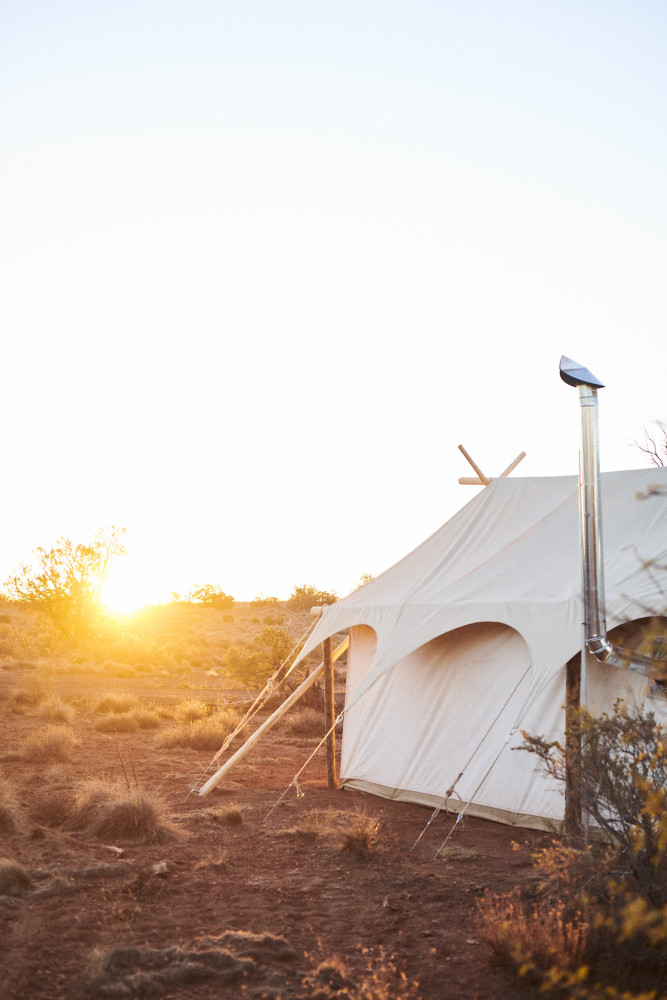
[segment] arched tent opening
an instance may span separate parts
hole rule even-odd
[[[437,636],[402,659],[364,691],[363,684],[373,663],[376,633],[366,625],[354,626],[350,631],[345,718],[342,743],[341,786],[432,806],[441,804],[457,811],[465,804],[467,813],[521,825],[551,825],[562,818],[563,804],[560,789],[537,773],[534,757],[511,750],[522,742],[514,726],[522,715],[532,676],[528,647],[517,631],[499,622],[477,622]],[[530,708],[526,722],[534,720],[549,731],[564,730],[562,677],[549,684]]]

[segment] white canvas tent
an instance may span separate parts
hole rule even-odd
[[[470,814],[538,828],[552,825],[563,818],[563,789],[542,774],[534,756],[511,750],[522,742],[518,728],[553,739],[564,736],[565,664],[580,649],[582,640],[577,477],[495,479],[429,539],[374,581],[325,609],[306,646],[304,654],[335,633],[350,629],[341,768],[341,786],[435,806],[449,793],[449,805],[458,811],[463,803]],[[606,615],[608,628],[666,613],[667,603],[667,468],[602,474],[600,488],[606,576]],[[592,712],[610,710],[619,696],[631,704],[645,701],[659,719],[667,721],[667,700],[640,674],[589,659],[588,704]]]

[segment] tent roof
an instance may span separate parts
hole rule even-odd
[[[397,662],[438,635],[481,621],[501,622],[516,630],[526,642],[533,667],[532,698],[580,647],[582,619],[577,477],[543,478],[500,478],[492,481],[426,541],[373,581],[325,609],[304,650],[304,655],[325,638],[350,626],[364,624],[376,630],[377,644],[375,658],[365,688]],[[650,492],[656,485],[667,495],[667,467],[601,474],[600,496],[605,572],[605,605],[608,629],[632,619],[665,612],[667,585],[667,496]]]

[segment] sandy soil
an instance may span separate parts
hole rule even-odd
[[[291,781],[319,740],[292,736],[277,726],[213,794],[205,798],[188,793],[210,761],[210,752],[157,749],[155,731],[113,735],[97,732],[90,706],[95,692],[114,686],[102,675],[85,677],[69,672],[54,682],[58,693],[73,700],[80,750],[54,773],[47,764],[28,763],[15,752],[25,736],[45,723],[34,715],[9,713],[4,702],[0,749],[0,777],[14,790],[27,822],[22,832],[0,836],[0,855],[23,863],[33,884],[17,896],[0,896],[0,960],[2,997],[80,1000],[96,997],[261,998],[356,997],[363,981],[373,984],[373,997],[421,996],[424,1000],[527,997],[535,995],[507,969],[492,966],[476,925],[476,903],[482,893],[532,885],[531,851],[545,843],[545,835],[469,818],[459,825],[448,844],[454,851],[449,860],[434,856],[453,825],[453,817],[438,816],[411,852],[431,813],[420,807],[327,788],[325,754],[321,750],[294,787]],[[163,844],[103,843],[68,828],[67,816],[58,824],[43,822],[59,783],[68,785],[91,778],[109,778],[160,793],[180,831],[179,839]],[[342,852],[337,838],[313,832],[317,815],[329,809],[339,825],[359,813],[378,821],[377,841],[367,854]],[[124,678],[114,683],[119,689],[150,696],[153,705],[211,692],[216,683],[202,671],[176,694],[168,678]],[[0,699],[26,678],[26,670],[0,669]],[[241,822],[231,825],[225,807],[239,806]],[[317,967],[336,957],[341,966]]]

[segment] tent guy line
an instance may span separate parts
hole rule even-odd
[[[530,664],[520,678],[494,719],[483,735],[454,782],[447,790],[435,808],[430,818],[411,849],[411,854],[428,828],[442,809],[455,791],[455,787],[464,775],[467,768],[472,761],[514,695],[517,689],[530,670]],[[516,727],[512,727],[506,737],[500,752],[509,741]],[[461,819],[465,813],[466,808],[457,792],[461,807],[459,813]]]

